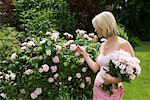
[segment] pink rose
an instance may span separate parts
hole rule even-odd
[[[73,40],[69,40],[68,42],[63,45],[63,47],[67,47],[68,46],[75,41]]]
[[[35,93],[37,92],[33,92],[30,94],[32,99],[35,99],[39,96]]]
[[[81,74],[80,73],[76,73],[76,77],[79,78],[81,78]]]
[[[56,43],[56,41],[59,37],[59,33],[57,32],[53,32],[51,35],[51,40],[54,40]]]
[[[72,77],[70,75],[68,78],[68,81],[71,81],[72,79]]]
[[[52,61],[55,63],[59,63],[59,58],[60,57],[56,56],[54,57],[53,57]]]
[[[53,73],[57,71],[57,66],[51,66],[51,68],[50,69],[52,70],[52,74]]]
[[[85,68],[84,66],[82,69],[82,73],[83,71],[85,73],[87,70],[86,66]]]
[[[87,81],[90,85],[91,83],[91,77],[86,77],[85,80],[86,78],[86,83]]]
[[[48,77],[48,82],[51,83],[55,82],[54,81],[54,78],[50,77],[49,79]]]
[[[42,67],[44,72],[48,72],[49,70],[49,66],[46,64],[42,65]]]
[[[6,98],[6,94],[5,93],[1,93],[0,96],[5,99]]]

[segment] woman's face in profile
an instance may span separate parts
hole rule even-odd
[[[103,37],[102,30],[101,28],[96,28],[95,26],[95,30],[94,30],[97,34],[99,38]]]

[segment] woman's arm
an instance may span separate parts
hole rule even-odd
[[[111,75],[107,74],[106,73],[103,77],[104,81],[109,84],[114,84],[118,83],[122,81],[120,78],[116,77],[112,77]]]
[[[79,54],[82,54],[86,62],[95,74],[99,69],[100,64],[99,66],[98,63],[93,61],[90,57],[88,53],[85,51],[87,50],[85,50],[79,46],[77,47],[79,52],[81,53]]]
[[[88,53],[85,53],[83,56],[86,62],[95,74],[99,69],[99,67],[100,65],[96,63],[98,62],[94,62],[90,57]]]

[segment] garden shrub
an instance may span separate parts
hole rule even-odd
[[[124,27],[120,25],[119,26],[118,24],[117,29],[121,37],[127,40],[128,40],[127,32],[126,32]]]
[[[17,49],[19,42],[20,41],[23,39],[23,34],[21,32],[17,32],[14,27],[8,27],[2,26],[4,27],[0,27],[0,60],[6,57],[8,56],[6,55],[9,55],[13,52],[10,52],[12,48],[16,48]]]
[[[46,30],[50,29],[50,30],[52,29],[60,31],[74,31],[76,24],[76,22],[74,18],[73,13],[71,13],[68,7],[68,5],[66,1],[64,0],[15,0],[14,2],[16,17],[18,21],[19,27],[20,30],[24,30],[27,34],[33,33],[31,34],[36,34],[40,31],[46,32]]]
[[[75,37],[75,40],[72,40],[73,36],[67,33],[63,33],[65,37],[59,37],[60,33],[56,31],[43,33],[40,33],[40,37],[35,35],[31,37],[27,37],[24,42],[18,43],[20,45],[17,47],[12,47],[12,54],[8,59],[3,59],[0,63],[0,93],[4,98],[9,99],[24,99],[28,100],[32,98],[33,99],[41,100],[45,99],[54,100],[60,100],[73,98],[78,100],[83,99],[92,98],[92,93],[93,83],[95,76],[88,66],[84,61],[83,57],[77,53],[76,45],[78,44],[84,47],[90,55],[92,59],[95,59],[98,54],[100,44],[97,40],[97,36],[92,33],[88,36],[85,31],[77,30],[78,35]]]

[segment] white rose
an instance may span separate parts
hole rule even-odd
[[[86,34],[85,33],[83,37],[87,39],[90,37]]]
[[[68,40],[70,41],[66,41],[68,42],[64,44],[63,47],[67,47],[68,46],[75,41],[73,40]]]
[[[34,92],[38,95],[40,95],[42,92],[42,88],[36,88],[36,90]]]
[[[128,66],[126,68],[126,72],[129,74],[133,74],[134,71],[132,67]]]
[[[80,29],[77,29],[77,30],[75,31],[78,35],[80,31]]]
[[[83,83],[81,83],[80,86],[80,88],[85,88],[85,84]]]
[[[70,46],[70,50],[73,51],[75,51],[77,47],[75,44],[71,44]]]
[[[136,77],[136,75],[132,74],[128,76],[130,77],[129,78],[132,80],[134,80]]]
[[[13,72],[10,70],[6,71],[10,74]]]
[[[122,74],[123,74],[127,73],[123,70],[120,70],[121,75]]]
[[[83,35],[88,32],[85,31],[83,30],[80,30],[79,33],[81,35]]]
[[[42,41],[40,41],[40,43],[41,45],[46,43],[46,39],[42,39]]]
[[[0,79],[3,79],[3,76],[0,76]]]
[[[88,41],[92,41],[92,37],[91,39],[89,36]]]
[[[27,46],[30,48],[36,45],[35,44],[33,41],[29,41],[27,44]]]
[[[141,71],[141,68],[139,64],[138,66],[137,64],[135,73],[138,75],[140,75]]]
[[[140,63],[140,61],[137,57],[133,57],[133,60],[138,63]]]
[[[20,89],[20,93],[22,94],[26,94],[26,93],[25,89]]]
[[[27,42],[25,42],[20,45],[22,46],[27,46]]]
[[[31,69],[29,69],[25,71],[24,74],[27,75],[31,75],[33,72],[33,70]]]
[[[16,59],[17,57],[17,56],[16,52],[15,54],[14,52],[11,56],[11,58],[10,58],[13,63]]]
[[[46,34],[46,35],[50,35],[52,33],[47,31]]]
[[[84,58],[80,58],[80,63],[83,64],[85,60]]]
[[[69,38],[73,38],[73,35],[69,34],[68,35]]]
[[[15,73],[11,73],[10,76],[11,80],[15,80],[16,76],[16,74]]]
[[[55,45],[57,51],[61,50],[63,48],[59,45]]]
[[[67,36],[68,34],[66,31],[63,35]]]
[[[55,79],[57,79],[59,75],[57,72],[54,76]]]
[[[118,66],[120,67],[119,68],[122,70],[124,70],[126,67],[127,66],[122,64]]]
[[[22,46],[24,47],[21,47],[22,52],[26,52],[24,51],[28,49],[27,48],[26,46]]]
[[[68,78],[68,81],[71,81],[72,79],[72,77],[70,75]]]
[[[57,38],[58,40],[59,34],[58,32],[53,32],[51,35],[51,40],[54,40],[56,43]]]
[[[42,73],[43,72],[43,68],[39,68],[39,72]]]
[[[89,36],[90,37],[94,38],[92,37],[94,37],[94,33],[90,33]]]
[[[8,74],[6,74],[5,77],[6,80],[10,80],[10,75]]]
[[[46,55],[49,56],[51,55],[51,50],[46,50]]]

